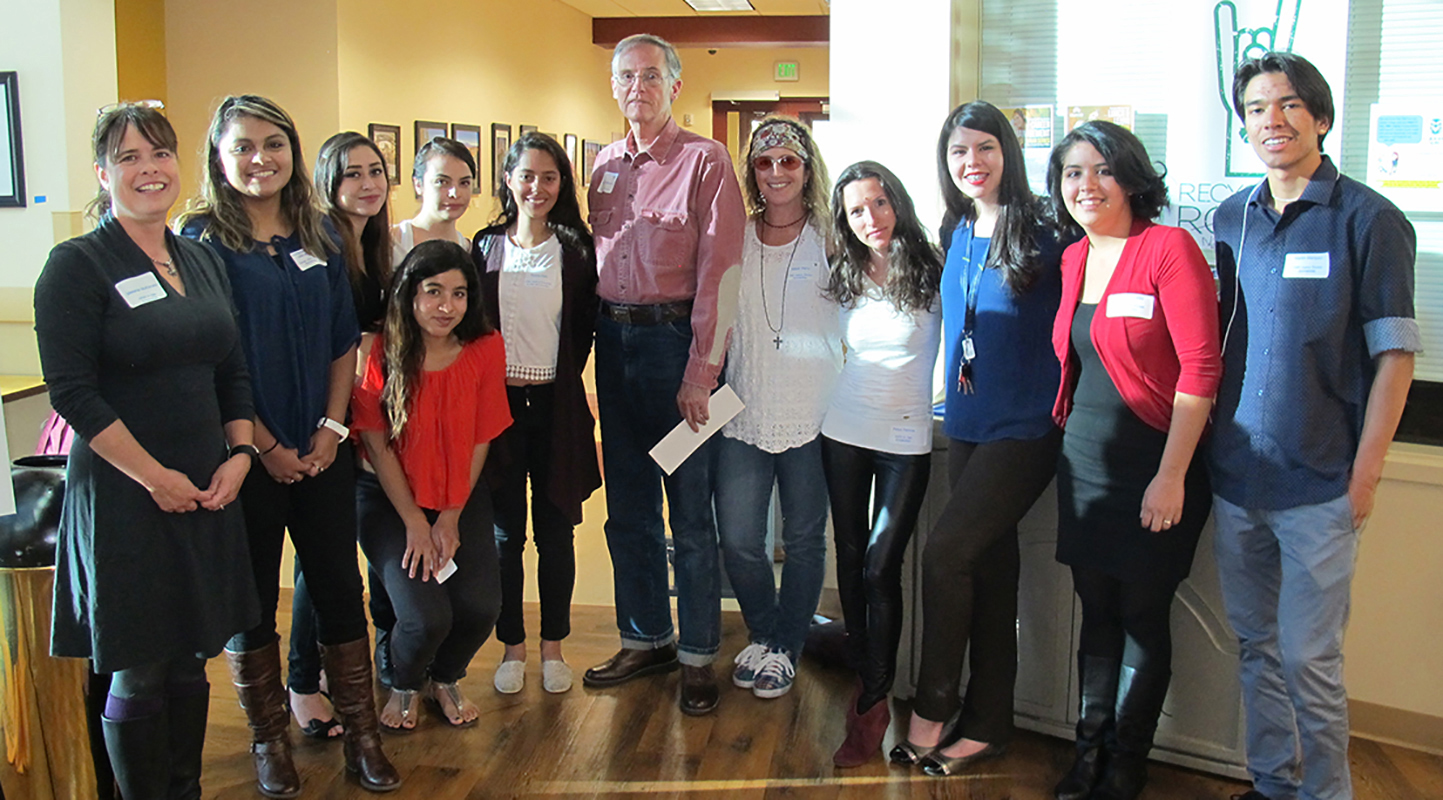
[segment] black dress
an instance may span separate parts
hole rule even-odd
[[[1184,505],[1181,519],[1164,531],[1154,532],[1141,526],[1140,517],[1144,493],[1158,471],[1168,435],[1146,424],[1127,407],[1096,351],[1089,332],[1097,304],[1078,304],[1073,320],[1071,342],[1080,370],[1064,435],[1058,471],[1059,532],[1056,559],[1065,565],[1095,568],[1119,580],[1167,580],[1179,582],[1188,576],[1198,540],[1211,506],[1210,486],[1199,446],[1184,480]]]
[[[166,239],[187,292],[183,297],[157,276],[149,259],[115,220],[107,216],[95,231],[55,246],[37,283],[34,303],[39,351],[53,406],[76,430],[59,535],[51,650],[58,657],[92,657],[97,672],[109,672],[187,655],[215,656],[233,634],[257,624],[259,613],[241,507],[237,501],[220,511],[162,512],[145,488],[90,450],[90,439],[120,419],[143,448],[163,465],[184,473],[203,490],[226,457],[225,422],[253,417],[251,393],[225,270],[218,257],[206,246],[166,233]],[[151,285],[150,298],[132,293],[129,302],[122,293],[138,283]]]

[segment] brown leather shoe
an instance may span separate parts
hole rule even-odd
[[[682,665],[680,686],[679,705],[682,712],[691,716],[700,716],[714,711],[719,701],[719,692],[713,669],[710,665],[700,666]]]
[[[253,739],[251,750],[257,776],[256,787],[262,795],[272,798],[294,798],[301,793],[301,781],[293,763],[288,731],[289,715],[285,693],[280,680],[280,659],[278,641],[263,648],[241,652],[226,650],[225,654],[241,706],[246,712]]]
[[[615,686],[642,676],[669,672],[679,668],[675,643],[654,649],[622,649],[609,660],[586,671],[583,680],[586,686],[601,688]]]
[[[343,739],[346,769],[357,776],[362,788],[374,792],[387,792],[397,789],[402,782],[398,773],[382,750],[372,685],[371,650],[368,640],[363,638],[337,645],[322,645],[321,649],[333,706],[344,727]]]

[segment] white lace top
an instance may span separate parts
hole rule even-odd
[[[398,266],[404,258],[415,245],[413,220],[405,220],[392,227],[392,253],[393,267]],[[471,241],[458,231],[456,241],[469,255],[471,251]]]
[[[744,243],[738,313],[727,357],[726,378],[746,407],[722,429],[722,434],[775,454],[808,443],[817,437],[841,363],[841,349],[838,307],[822,294],[828,278],[828,265],[820,232],[809,223],[794,242],[776,247],[761,244],[754,223],[748,225]]]
[[[562,307],[561,244],[557,236],[553,234],[530,250],[514,244],[508,236],[504,236],[504,264],[498,279],[499,324],[505,345],[507,377],[535,381],[555,380]]]
[[[823,434],[833,440],[886,453],[905,455],[927,454],[931,451],[932,419],[932,379],[940,342],[941,316],[936,302],[931,310],[903,314],[890,300],[882,298],[880,287],[870,283],[870,290],[857,300],[856,307],[841,311],[841,323],[847,348],[846,360],[822,428]]]

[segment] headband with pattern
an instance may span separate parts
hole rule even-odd
[[[751,149],[752,158],[770,148],[780,147],[791,150],[797,154],[805,163],[808,159],[808,153],[801,134],[793,124],[781,121],[776,121],[764,125],[756,130],[752,138]]]

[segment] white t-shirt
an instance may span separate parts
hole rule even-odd
[[[414,233],[414,225],[412,220],[405,220],[392,227],[392,267],[398,266],[404,258],[415,246]],[[469,255],[471,250],[471,241],[458,231],[456,241]]]
[[[738,312],[727,356],[727,381],[745,404],[745,408],[722,429],[722,434],[775,454],[816,439],[841,365],[840,327],[836,304],[823,295],[828,278],[828,265],[820,232],[809,223],[792,243],[773,247],[760,243],[755,224],[748,224],[744,243]]]
[[[498,279],[499,324],[505,345],[507,377],[536,381],[549,381],[555,379],[562,309],[562,247],[557,236],[553,234],[530,250],[514,244],[508,236],[504,236],[504,263]]]
[[[847,348],[845,362],[822,427],[822,433],[833,440],[882,452],[904,455],[928,454],[931,450],[932,424],[932,379],[940,342],[941,316],[937,301],[930,310],[901,313],[891,301],[882,298],[880,287],[869,282],[869,291],[859,298],[853,308],[840,310],[843,339]]]

